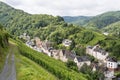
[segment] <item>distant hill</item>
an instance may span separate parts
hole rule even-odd
[[[99,28],[100,29],[105,27],[109,25],[118,21],[120,21],[120,11],[110,11],[112,12],[107,12],[96,16],[90,17],[81,16],[75,17],[69,17],[71,16],[67,17],[63,17],[66,22],[75,24],[79,25],[83,25],[85,27],[90,28],[88,27]]]
[[[65,22],[70,23],[77,25],[81,25],[81,26],[87,23],[92,17],[82,16],[72,16],[74,17],[70,16],[63,16],[63,17],[65,21]]]
[[[51,24],[56,25],[60,24],[60,23],[64,22],[63,18],[58,16],[54,17],[54,16],[44,14],[43,16],[43,14],[37,15],[32,15],[25,12],[24,11],[15,9],[8,5],[2,2],[0,2],[0,21],[5,27],[6,25],[7,32],[8,30],[11,34],[18,35],[19,35],[24,32],[28,33],[32,35],[33,35],[35,30],[36,32],[39,28],[44,27],[45,27]]]
[[[120,21],[120,11],[110,11],[112,12],[107,12],[96,16],[90,19],[88,23],[85,25],[89,27],[90,26],[97,27],[98,28],[102,28],[106,27],[106,26],[118,21]]]

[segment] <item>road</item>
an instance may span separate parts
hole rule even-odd
[[[6,58],[6,59],[3,70],[2,71],[0,74],[0,80],[16,80],[16,74],[15,63],[14,54],[10,54],[12,55],[8,54]]]

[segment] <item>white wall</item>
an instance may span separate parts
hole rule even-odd
[[[107,61],[107,68],[113,68],[113,69],[117,68],[117,62],[113,62]]]

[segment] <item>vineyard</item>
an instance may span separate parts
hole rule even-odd
[[[24,56],[30,59],[38,64],[44,68],[51,73],[57,77],[61,80],[86,80],[85,75],[82,74],[74,71],[70,69],[65,66],[65,63],[62,62],[58,60],[56,60],[42,53],[40,53],[31,49],[26,46],[21,42],[17,42],[20,53]]]

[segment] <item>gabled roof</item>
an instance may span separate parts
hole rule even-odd
[[[62,50],[64,56],[67,56],[65,57],[71,60],[74,60],[75,56],[76,55],[71,52],[72,51],[66,50]]]
[[[90,46],[87,46],[87,48],[92,49],[94,47]]]
[[[79,61],[77,62],[89,61],[90,61],[88,57],[89,56],[78,56],[75,58]]]
[[[107,60],[108,61],[113,62],[117,62],[117,59],[116,59],[112,57],[108,57]]]

